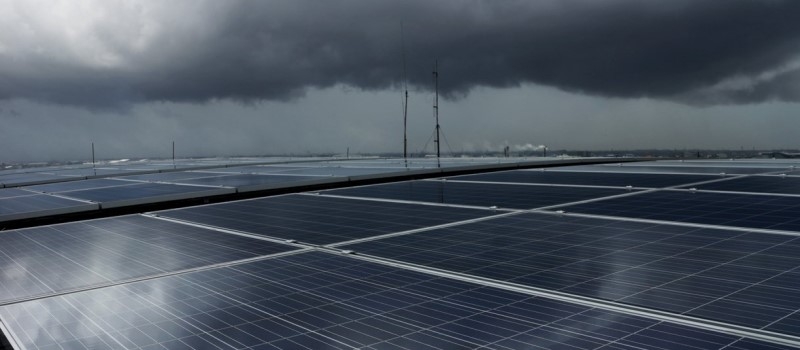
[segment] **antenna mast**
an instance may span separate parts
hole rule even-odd
[[[403,108],[403,115],[404,133],[403,140],[404,150],[403,152],[404,156],[404,160],[407,167],[407,117],[408,105],[407,74],[407,70],[405,49],[403,24],[401,21],[401,46],[402,50],[403,70],[404,97]]]
[[[439,115],[438,92],[438,59],[435,62],[433,74],[435,89],[434,110],[434,114],[436,122],[436,136],[435,141],[436,147],[437,163],[437,167],[441,167],[440,162],[440,134]]]

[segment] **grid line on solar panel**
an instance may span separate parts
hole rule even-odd
[[[3,243],[0,247],[0,266],[4,272],[0,277],[0,304],[73,290],[117,283],[132,279],[269,255],[294,250],[295,247],[198,228],[137,215],[110,219],[105,219],[35,228],[1,232]]]
[[[258,185],[285,183],[290,184],[293,182],[308,180],[316,180],[322,178],[330,178],[325,176],[301,175],[279,175],[257,174],[233,174],[227,173],[222,176],[206,177],[176,180],[174,183],[179,184],[199,185],[208,186],[219,186],[236,187]]]
[[[790,282],[800,280],[800,261],[793,253],[800,248],[800,237],[791,236],[715,230],[547,215],[521,214],[459,226],[345,246],[340,248],[387,259],[528,286],[657,309],[767,330],[778,329],[786,324],[770,324],[799,310],[800,301],[784,297],[770,301],[760,295],[767,293],[779,294],[780,290],[800,292],[800,288]],[[748,305],[759,305],[767,317],[740,317],[729,305],[739,305],[742,310]],[[715,309],[728,302],[728,311]],[[800,335],[799,330],[788,330],[789,334]]]
[[[800,198],[787,196],[765,195],[748,195],[727,193],[678,191],[658,191],[622,198],[613,198],[598,202],[564,206],[565,210],[572,212],[621,217],[629,217],[669,221],[768,229],[800,232],[800,219],[797,215],[800,210]]]
[[[106,206],[110,203],[118,202],[123,203],[130,201],[145,200],[149,198],[156,200],[160,198],[169,198],[174,197],[178,198],[189,197],[197,195],[226,193],[226,189],[217,187],[209,187],[194,185],[183,185],[156,183],[137,183],[137,184],[115,187],[97,189],[77,190],[62,194],[68,197],[102,203]]]
[[[24,189],[18,188],[2,188],[0,191],[0,199],[3,199],[16,197],[29,196],[39,194],[34,192],[28,191]]]
[[[523,183],[559,185],[584,185],[618,187],[629,186],[643,188],[662,188],[706,181],[716,177],[708,175],[679,175],[647,174],[575,172],[520,170],[460,176],[451,178],[449,180]]]
[[[545,348],[560,347],[597,348],[615,344],[630,347],[665,348],[680,346],[704,349],[718,349],[731,344],[751,349],[763,343],[721,333],[541,298],[404,270],[344,257],[317,252],[154,280],[4,307],[0,314],[14,329],[16,339],[30,349],[62,346],[126,348],[142,347],[163,348],[207,347],[270,349],[296,347],[319,348],[474,348],[483,346],[495,348],[521,348],[536,344]],[[41,312],[50,313],[56,322],[47,325],[50,330],[62,329],[67,332],[42,332],[35,337],[29,333],[42,328]],[[666,340],[661,338],[665,333],[672,336]]]
[[[132,185],[136,182],[129,182],[111,179],[89,179],[87,180],[81,180],[39,185],[29,186],[25,187],[26,189],[39,192],[48,193],[59,193],[80,190],[96,189]]]
[[[605,197],[629,193],[629,189],[565,187],[526,185],[494,184],[490,185],[445,181],[410,181],[405,182],[330,190],[323,193],[356,197],[379,198],[435,203],[469,205],[483,207],[495,206],[504,208],[523,209],[530,209]]]
[[[580,165],[555,168],[559,171],[592,172],[627,173],[650,174],[670,174],[681,175],[692,174],[699,175],[703,174],[710,175],[745,175],[771,173],[781,171],[787,171],[786,168],[738,167],[704,167],[682,166],[665,166],[634,164],[621,166],[603,165]]]
[[[89,204],[83,201],[75,200],[47,194],[33,194],[28,196],[20,196],[16,197],[0,198],[0,221],[14,220],[36,216],[50,215],[81,211],[97,210],[97,204]]]
[[[159,216],[227,229],[282,239],[290,239],[313,244],[328,244],[384,234],[404,231],[493,215],[494,211],[408,204],[379,202],[321,196],[295,195],[286,195],[158,212],[154,213]]]
[[[776,176],[747,176],[723,182],[705,184],[701,186],[697,186],[698,190],[728,191],[737,192],[745,192],[769,194],[789,194],[800,195],[800,178]]]

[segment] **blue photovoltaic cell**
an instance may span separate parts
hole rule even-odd
[[[455,180],[501,182],[560,184],[626,187],[624,186],[661,188],[717,179],[718,178],[708,175],[681,175],[659,174],[645,174],[590,172],[570,172],[527,170],[510,171],[460,176],[451,179]]]
[[[141,216],[127,216],[111,219],[106,219],[0,232],[0,303],[16,299],[121,281],[128,279],[249,258],[297,249],[289,246]]]
[[[323,253],[306,253],[230,267],[173,276],[5,306],[0,309],[0,314],[26,349],[140,348],[145,349],[280,349],[297,348],[320,349],[410,349],[499,348],[522,349],[535,345],[542,348],[665,349],[681,348],[718,349],[728,346],[744,349],[757,349],[766,344],[720,333],[495,289]]]
[[[316,179],[320,177],[312,176],[273,175],[271,175],[238,174],[240,175],[229,175],[178,180],[174,182],[189,184],[213,186],[223,186],[234,187],[280,183],[288,183]]]
[[[731,191],[744,192],[769,193],[794,194],[800,194],[800,177],[763,176],[750,176],[747,177],[693,186],[691,186],[701,190]]]
[[[103,203],[126,200],[147,198],[167,195],[207,191],[211,189],[210,187],[188,186],[172,184],[152,183],[142,183],[125,186],[74,191],[63,194],[69,197]]]
[[[496,184],[466,183],[447,181],[412,181],[399,183],[332,190],[325,193],[349,196],[415,201],[450,204],[480,206],[486,207],[497,206],[502,208],[529,209],[622,194],[630,192],[623,189],[550,186]]]
[[[87,203],[57,197],[44,194],[32,194],[34,195],[0,198],[0,220],[5,220],[4,216],[11,218],[16,215],[39,212],[45,212],[73,207],[79,207],[86,206]]]
[[[562,209],[572,212],[683,222],[781,230],[800,231],[800,198],[794,197],[763,195],[755,195],[678,191],[661,191],[570,206]]]
[[[524,214],[349,245],[340,248],[415,264],[542,288],[609,300],[791,334],[800,336],[800,328],[788,326],[797,320],[783,319],[800,311],[800,262],[800,237],[795,236],[706,229],[538,214]]]
[[[25,188],[34,191],[52,193],[56,193],[69,191],[91,189],[96,188],[113,187],[131,185],[136,184],[136,182],[124,181],[109,179],[90,179],[86,180],[79,180],[47,184],[31,186]]]
[[[314,244],[327,244],[455,222],[495,214],[493,211],[383,202],[304,195],[282,196],[158,212],[158,215],[214,226],[284,239],[291,239]]]

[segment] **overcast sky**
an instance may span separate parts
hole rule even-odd
[[[339,153],[402,151],[402,90],[405,76],[409,85],[409,148],[411,152],[433,151],[432,68],[439,61],[440,113],[446,151],[520,149],[530,144],[569,149],[684,148],[800,148],[800,1],[790,0],[457,0],[367,0],[161,1],[0,0],[0,161],[88,159],[93,141],[99,158],[167,157],[175,140],[178,156]]]

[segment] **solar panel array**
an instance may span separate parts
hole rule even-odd
[[[525,170],[376,185],[261,198],[143,214],[0,232],[0,326],[16,349],[284,349],[288,348],[443,349],[463,348],[620,349],[787,349],[800,347],[800,231],[796,177],[788,173],[797,165],[790,161],[667,162]],[[48,190],[82,193],[90,189],[69,185]],[[9,192],[9,199],[36,196],[23,192]],[[176,182],[193,178],[173,175]],[[111,188],[139,186],[139,182]]]
[[[0,225],[4,222],[80,212],[94,212],[105,209],[191,199],[206,199],[216,196],[315,185],[345,184],[354,180],[422,173],[440,174],[441,170],[433,159],[400,160],[384,159],[288,158],[257,158],[232,160],[222,159],[179,160],[175,164],[165,161],[116,162],[93,168],[84,166],[49,167],[0,171]],[[542,158],[456,158],[442,160],[442,168],[485,166],[492,164],[533,164],[550,160]],[[9,199],[7,198],[40,195],[35,197]],[[559,160],[574,163],[582,160]]]

